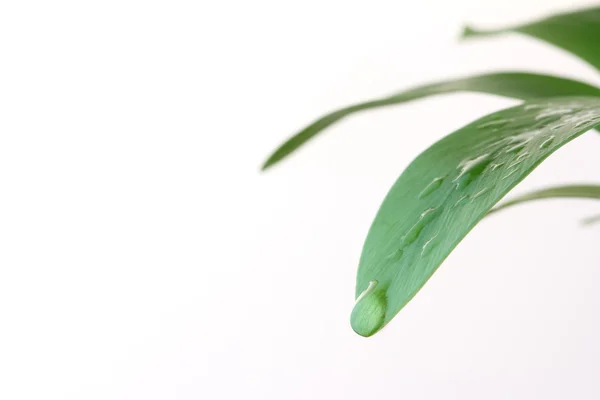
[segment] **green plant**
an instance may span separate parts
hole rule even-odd
[[[349,106],[323,116],[283,143],[265,162],[264,169],[282,160],[325,129],[348,115],[365,110],[397,104],[436,94],[464,91],[489,93],[525,100],[522,104],[486,116],[445,137],[420,154],[404,171],[390,190],[379,210],[366,238],[358,269],[356,291],[357,300],[351,316],[352,327],[360,335],[371,336],[382,328],[409,302],[466,234],[487,214],[518,203],[552,197],[575,197],[600,199],[600,186],[563,186],[541,190],[513,199],[494,209],[494,205],[552,153],[578,136],[600,125],[600,89],[578,81],[546,75],[514,72],[489,74],[441,82],[415,88],[387,97]],[[600,39],[600,7],[550,17],[533,23],[492,31],[477,30],[466,27],[463,38],[491,35],[509,31],[530,35],[571,52],[600,70],[600,52],[597,44]]]

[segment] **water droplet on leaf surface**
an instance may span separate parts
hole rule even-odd
[[[387,299],[385,291],[378,287],[378,281],[370,281],[368,288],[361,293],[357,299],[351,315],[351,325],[354,331],[360,335],[365,337],[373,335],[376,332],[383,326],[387,309]]]
[[[491,128],[498,129],[502,128],[507,125],[510,121],[509,120],[501,119],[497,119],[499,120],[494,120],[485,122],[477,126],[478,129],[487,129]]]
[[[463,195],[458,199],[454,205],[454,207],[457,207],[461,205],[465,204],[470,197],[469,195]]]
[[[498,162],[500,163],[495,163],[491,165],[491,170],[493,171],[501,167],[506,163],[504,162]]]
[[[475,199],[483,195],[490,190],[487,188],[483,188],[483,189],[476,193],[472,196],[472,199]]]
[[[542,143],[541,142],[540,149],[545,149],[549,147],[552,143],[554,140],[554,136],[551,136]]]
[[[402,242],[404,246],[406,246],[414,242],[418,237],[421,232],[430,221],[434,219],[437,214],[435,208],[429,208],[422,213],[420,218],[409,230],[402,238]]]
[[[444,178],[435,178],[432,182],[427,185],[421,192],[418,197],[420,199],[424,198],[431,194],[441,186],[443,182]]]
[[[463,187],[468,185],[482,173],[488,166],[492,161],[489,157],[489,154],[484,154],[480,156],[473,159],[463,160],[459,165],[460,172],[457,176],[453,181],[457,183],[458,188]]]
[[[426,255],[430,254],[433,249],[437,246],[437,242],[434,240],[436,239],[438,235],[436,234],[423,245],[421,253],[421,257],[428,256]]]

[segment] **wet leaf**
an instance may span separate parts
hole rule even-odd
[[[380,330],[406,305],[433,274],[448,255],[474,226],[489,212],[491,208],[548,156],[571,140],[600,124],[600,97],[570,97],[529,101],[521,105],[488,115],[445,137],[426,150],[411,163],[396,181],[383,202],[370,229],[364,245],[357,276],[356,295],[358,299],[351,317],[352,328],[360,335],[369,336]]]

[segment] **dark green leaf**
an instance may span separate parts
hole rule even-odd
[[[600,123],[600,97],[573,97],[529,101],[521,105],[492,114],[474,122],[444,138],[419,155],[404,171],[388,193],[375,218],[365,242],[358,271],[356,291],[357,300],[351,319],[353,329],[362,336],[370,336],[387,324],[427,281],[452,250],[490,209],[550,154],[571,140]]]
[[[536,200],[546,199],[561,198],[600,199],[600,186],[594,185],[570,185],[566,186],[558,186],[534,191],[511,199],[492,209],[488,215],[506,208],[519,204]]]
[[[553,16],[527,24],[492,30],[481,30],[470,27],[465,28],[463,34],[464,38],[510,32],[517,32],[528,35],[552,44],[578,56],[600,70],[600,51],[598,51],[598,44],[600,40],[600,7],[587,9]]]
[[[418,87],[387,97],[358,104],[343,108],[323,116],[299,132],[284,143],[268,158],[263,167],[265,169],[273,165],[293,152],[326,128],[352,114],[362,111],[381,107],[394,105],[429,96],[446,93],[466,91],[487,93],[521,99],[530,99],[550,97],[575,96],[600,96],[600,89],[578,81],[546,75],[523,73],[494,73],[453,80],[445,81]]]

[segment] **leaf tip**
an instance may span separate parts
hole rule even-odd
[[[589,227],[599,222],[600,222],[600,215],[596,215],[598,216],[594,216],[586,218],[581,221],[581,225],[584,227]]]
[[[351,315],[351,325],[353,330],[362,337],[370,337],[381,329],[385,323],[385,317],[387,309],[387,299],[385,291],[377,288],[379,282],[375,281],[371,281],[367,289],[363,291],[357,299]]]
[[[280,157],[277,157],[277,153],[274,153],[266,159],[260,168],[260,172],[264,172],[269,169],[275,164],[279,161]]]
[[[265,172],[271,165],[268,160],[266,161],[262,164],[260,168],[260,172]]]
[[[469,25],[465,25],[463,28],[459,38],[462,40],[467,39],[470,37],[476,36],[477,35],[481,33],[470,26]]]

